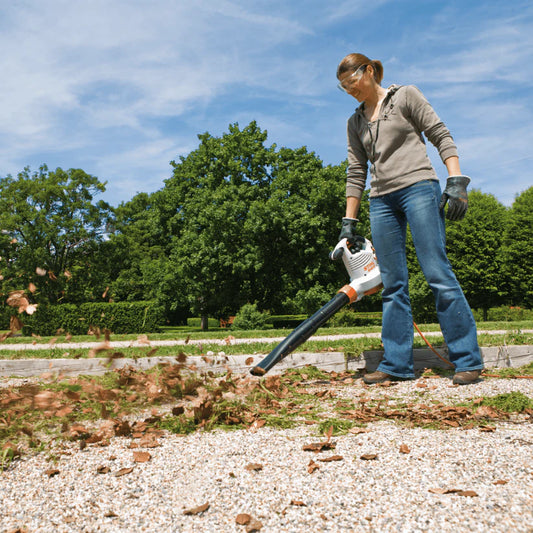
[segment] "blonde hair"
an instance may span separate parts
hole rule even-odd
[[[377,84],[381,84],[384,71],[382,63],[378,60],[371,60],[365,55],[357,53],[351,53],[343,58],[337,68],[337,78],[339,79],[342,74],[348,71],[356,71],[361,67],[371,65],[373,68],[374,74],[374,78]]]

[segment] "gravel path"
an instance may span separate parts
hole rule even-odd
[[[156,448],[131,448],[132,438],[115,437],[109,446],[88,445],[82,452],[75,443],[66,443],[54,451],[58,461],[49,462],[45,453],[21,459],[0,475],[0,531],[9,532],[24,526],[28,532],[248,532],[315,532],[533,532],[533,422],[524,416],[513,421],[498,423],[495,431],[450,429],[434,430],[407,427],[391,422],[370,423],[364,432],[334,437],[335,449],[315,453],[302,450],[304,445],[325,440],[316,433],[316,425],[278,431],[265,427],[255,430],[199,432],[186,436],[162,435]],[[365,387],[359,379],[349,384],[316,384],[336,392],[338,398],[380,398],[385,401],[404,400],[451,403],[518,390],[533,398],[533,380],[489,379],[467,387],[453,387],[448,377],[398,383],[390,387]],[[149,452],[149,462],[135,462],[133,452]],[[334,455],[342,458],[334,461],[322,461]],[[122,468],[134,470],[118,476]],[[193,510],[207,503],[205,511]]]
[[[272,343],[281,342],[285,337],[236,338],[231,335],[231,331],[228,331],[228,337],[224,339],[202,339],[180,340],[150,340],[146,339],[121,341],[110,341],[106,344],[111,348],[142,347],[149,345],[154,347],[161,346],[208,345],[246,344],[257,343]],[[0,349],[5,350],[21,351],[28,350],[41,350],[53,348],[60,349],[93,348],[96,346],[101,345],[103,341],[86,342],[40,343],[0,343]],[[381,332],[374,332],[372,333],[361,333],[330,335],[318,335],[312,336],[307,340],[312,341],[326,341],[363,338],[381,338]],[[507,333],[512,333],[508,330],[478,330],[478,334],[497,335],[503,335]],[[438,337],[443,335],[440,331],[431,331],[427,332],[423,332],[425,337]],[[520,332],[524,334],[529,334],[533,333],[533,329],[525,329]]]

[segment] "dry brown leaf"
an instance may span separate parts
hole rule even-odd
[[[435,494],[445,494],[447,493],[447,489],[437,488],[432,488],[428,489],[428,492]]]
[[[508,483],[508,480],[498,480],[493,483],[495,485],[504,485]]]
[[[37,267],[36,270],[37,275],[42,276],[46,275],[47,272],[46,269],[40,268],[42,267]]]
[[[309,451],[318,452],[325,450],[334,449],[336,446],[336,442],[332,441],[329,441],[325,442],[313,443],[305,445],[301,448],[305,451]]]
[[[471,490],[463,490],[465,491],[460,491],[457,493],[459,496],[470,497],[477,497],[478,495],[475,491]]]
[[[94,348],[90,349],[88,355],[89,358],[93,358],[99,353],[103,351],[109,350],[111,349],[111,345],[107,342],[103,342]]]
[[[150,453],[148,452],[139,451],[135,451],[134,450],[133,455],[134,462],[139,463],[144,463],[150,461],[151,457],[152,457]]]
[[[257,419],[259,420],[255,420],[249,429],[252,431],[256,431],[258,429],[262,427],[266,424],[266,420],[262,419]]]
[[[28,290],[32,293],[36,292],[37,288],[35,284],[31,282],[30,282],[28,286]]]
[[[30,304],[28,300],[24,294],[24,290],[19,290],[10,292],[6,301],[7,305],[11,307],[17,308],[18,312],[21,313],[25,311]]]
[[[263,469],[263,465],[258,463],[249,463],[245,468],[246,470],[251,471],[260,471]]]
[[[89,435],[89,431],[81,424],[73,424],[69,429],[69,433],[71,437],[76,438],[81,438],[81,437]]]
[[[250,515],[246,513],[241,513],[236,516],[236,523],[240,525],[245,525],[249,523],[252,519],[251,515]]]
[[[311,460],[308,465],[308,473],[312,474],[314,471],[319,469],[319,465],[315,462],[312,460]]]
[[[129,474],[134,471],[133,467],[128,467],[130,468],[123,468],[114,473],[115,477],[120,477]]]
[[[402,444],[399,449],[400,453],[405,454],[409,454],[411,450],[410,449],[406,444]]]
[[[245,361],[245,365],[247,365],[247,366],[252,364],[254,360],[255,359],[252,356],[248,357]]]
[[[290,505],[298,506],[302,506],[306,507],[307,506],[303,501],[299,500],[291,500]]]
[[[475,415],[476,418],[492,418],[496,419],[500,417],[497,411],[492,407],[488,406],[484,406],[482,405],[476,410]]]
[[[360,459],[368,461],[377,459],[377,454],[363,454],[360,458]]]
[[[64,406],[62,407],[56,411],[55,416],[58,417],[63,417],[73,412],[73,407],[69,406]]]
[[[43,410],[51,407],[57,398],[57,393],[50,391],[42,391],[34,396],[34,404],[36,408]]]
[[[114,424],[114,428],[115,436],[127,436],[131,434],[131,427],[130,423],[126,420],[119,420]]]
[[[209,503],[205,503],[205,504],[199,506],[188,510],[185,510],[183,514],[186,515],[196,515],[204,512],[209,509],[210,505]]]
[[[142,335],[138,335],[137,340],[140,343],[138,344],[143,344],[150,345],[150,342],[147,335],[145,334],[140,334]]]
[[[183,363],[187,360],[187,356],[185,353],[181,352],[175,358],[178,363]]]
[[[469,497],[475,497],[479,495],[474,491],[470,490],[454,489],[456,488],[448,489],[436,488],[428,489],[428,492],[436,494],[456,494],[460,496]]]
[[[105,474],[109,473],[111,469],[107,466],[99,466],[98,468],[97,466],[96,472],[99,474]]]
[[[139,442],[139,446],[141,447],[148,448],[153,448],[158,447],[161,445],[159,441],[155,435],[145,435],[143,436],[142,436]]]
[[[59,474],[61,472],[57,469],[47,469],[45,472],[46,476],[47,474],[49,478],[50,478]]]
[[[334,455],[326,458],[319,459],[319,461],[324,462],[329,462],[340,461],[344,460],[343,456],[338,455]]]
[[[110,518],[114,518],[119,516],[113,511],[109,511],[104,514],[104,517]]]
[[[11,333],[15,333],[18,331],[22,330],[22,329],[24,325],[20,319],[16,316],[11,316],[10,319],[10,324],[9,328]]]

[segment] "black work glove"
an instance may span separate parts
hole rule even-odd
[[[363,245],[365,241],[364,237],[363,237],[356,233],[356,227],[359,220],[354,218],[343,217],[342,224],[340,233],[338,239],[339,241],[346,237],[348,242],[348,246],[352,253],[361,250]]]
[[[458,221],[463,219],[466,213],[468,205],[468,197],[466,188],[470,181],[470,177],[461,175],[459,176],[451,176],[447,178],[447,183],[440,202],[439,209],[443,209],[448,201],[449,203],[446,218],[452,221]]]

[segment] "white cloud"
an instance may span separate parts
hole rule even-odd
[[[419,84],[460,137],[465,159],[479,165],[485,164],[477,154],[490,151],[490,166],[498,165],[497,141],[500,137],[510,160],[522,161],[530,136],[525,128],[519,131],[514,124],[531,120],[530,104],[532,71],[530,19],[533,8],[524,3],[523,16],[484,16],[484,5],[460,18],[455,4],[424,5],[431,23],[420,27],[410,25],[409,12],[402,20],[403,28],[383,32],[383,14],[400,7],[393,0],[324,2],[314,0],[251,2],[244,0],[151,0],[90,0],[29,0],[4,4],[0,24],[0,46],[3,51],[3,69],[0,81],[0,174],[15,173],[31,161],[57,161],[59,165],[80,167],[106,180],[117,190],[153,188],[170,174],[168,161],[197,147],[196,133],[208,130],[226,131],[227,123],[257,118],[261,127],[269,130],[269,141],[292,146],[310,145],[329,162],[344,160],[344,117],[355,106],[332,95],[336,62],[359,42],[382,54],[387,76],[394,81]],[[340,139],[338,152],[331,147],[336,138]]]

